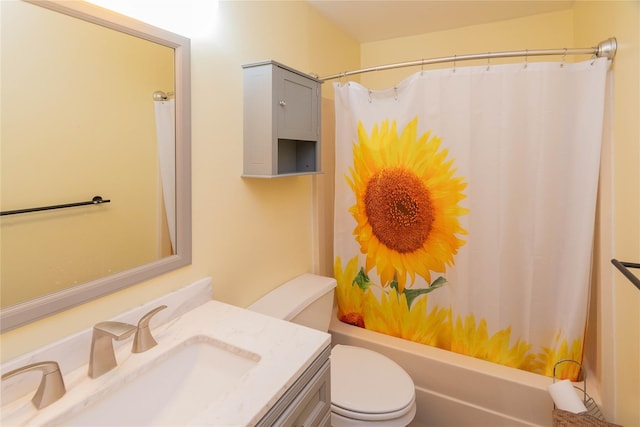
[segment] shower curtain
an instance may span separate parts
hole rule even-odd
[[[336,111],[336,177],[334,267],[340,320],[368,329],[517,368],[551,376],[557,361],[568,359],[582,362],[588,300],[606,80],[609,61],[603,58],[573,64],[555,63],[532,63],[453,68],[418,72],[387,90],[369,90],[356,82],[334,83]],[[580,365],[572,363],[558,364],[557,378],[575,378]]]
[[[174,253],[176,253],[176,238],[175,189],[176,185],[175,174],[175,100],[154,101],[159,162],[159,166],[161,178],[162,189],[166,218],[168,225],[171,244]]]

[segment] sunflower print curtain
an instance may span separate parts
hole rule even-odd
[[[513,367],[551,376],[556,362],[566,359],[582,362],[588,300],[608,60],[598,59],[573,64],[537,63],[482,66],[419,72],[387,90],[369,90],[356,82],[334,83],[336,111],[336,175],[334,267],[340,320],[364,328]],[[579,364],[559,364],[556,376],[575,379]]]

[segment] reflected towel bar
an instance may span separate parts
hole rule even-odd
[[[640,290],[640,279],[629,271],[628,268],[640,268],[640,264],[638,263],[623,262],[613,259],[611,261],[613,265],[617,267],[623,274],[629,280]]]
[[[92,200],[83,202],[55,205],[40,207],[23,209],[4,211],[0,212],[0,216],[26,213],[39,211],[59,209],[79,206],[90,205],[94,205],[106,203],[110,203],[110,200],[104,199],[100,196],[95,196]]]

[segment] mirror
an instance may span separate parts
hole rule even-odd
[[[55,1],[29,0],[2,3],[2,103],[1,190],[1,292],[0,325],[3,332],[124,288],[191,263],[190,68],[190,43],[189,39],[81,1]],[[16,210],[82,203],[87,205],[15,214]],[[90,203],[95,196],[102,196],[103,203]],[[169,95],[158,102],[157,90]]]

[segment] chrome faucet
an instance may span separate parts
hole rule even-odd
[[[166,305],[161,305],[143,316],[139,321],[134,339],[132,350],[133,353],[142,353],[158,344],[152,335],[149,326],[150,319],[156,314],[167,307]]]
[[[119,341],[125,339],[133,334],[137,330],[136,326],[127,323],[112,321],[105,321],[94,325],[91,345],[88,375],[92,378],[96,378],[111,370],[117,366],[113,344],[113,340]]]
[[[66,393],[66,389],[64,383],[58,363],[54,361],[45,361],[27,365],[16,369],[2,375],[1,379],[4,380],[25,372],[36,370],[42,371],[43,376],[36,392],[32,399],[32,402],[36,408],[41,409],[53,403],[62,397]]]

